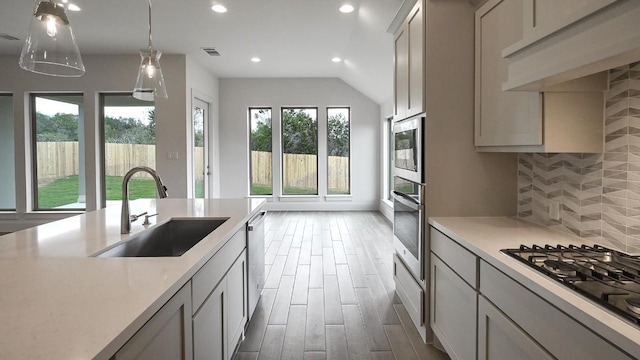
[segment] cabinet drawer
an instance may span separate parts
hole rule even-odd
[[[632,359],[611,344],[515,281],[484,261],[480,262],[480,292],[556,358],[561,359]]]
[[[227,271],[246,247],[246,230],[242,228],[208,261],[192,278],[192,297],[193,305],[192,307],[194,314],[207,297],[224,276]]]
[[[396,291],[401,299],[407,311],[417,327],[421,327],[424,321],[424,315],[423,311],[424,305],[424,291],[398,257],[394,253],[394,279],[396,286]]]
[[[430,234],[431,247],[431,251],[441,259],[445,263],[466,282],[475,289],[477,289],[477,278],[478,258],[472,253],[445,235],[432,227]]]

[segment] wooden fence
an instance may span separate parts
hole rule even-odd
[[[291,154],[284,154],[284,187],[313,188],[317,187],[317,155]],[[349,190],[349,157],[328,156],[328,188],[333,191],[344,192]],[[251,159],[252,183],[263,185],[272,185],[272,152],[251,151]]]
[[[78,142],[37,142],[37,168],[39,180],[45,183],[56,179],[75,175],[79,175],[79,149]],[[110,176],[122,176],[131,168],[137,166],[147,166],[156,169],[155,145],[125,144],[106,143],[105,148],[105,175]],[[317,155],[285,154],[283,159],[285,173],[284,180],[284,187],[311,188],[317,188]],[[349,157],[328,156],[328,189],[335,191],[349,191]],[[252,180],[253,184],[271,185],[273,177],[272,157],[271,152],[251,151],[252,169]],[[203,147],[197,147],[194,151],[194,159],[196,180],[203,180]],[[147,177],[147,173],[137,173],[135,177]]]
[[[79,175],[79,147],[78,142],[37,142],[37,154],[38,158],[37,165],[38,177],[40,181],[46,183],[56,179],[75,175]],[[105,143],[105,175],[110,176],[122,176],[134,166],[146,166],[156,169],[155,145],[125,144]],[[199,147],[194,149],[194,163],[196,167],[196,180],[204,179],[203,170],[203,148]],[[141,172],[134,175],[134,177],[149,177],[149,175]]]

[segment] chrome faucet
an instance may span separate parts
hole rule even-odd
[[[128,234],[131,229],[131,220],[129,205],[129,182],[134,174],[141,171],[146,172],[152,176],[155,181],[159,198],[167,198],[167,189],[163,184],[159,176],[155,170],[145,166],[137,166],[128,171],[124,176],[122,188],[122,199],[121,222],[121,234]]]

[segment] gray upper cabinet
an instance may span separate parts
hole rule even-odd
[[[502,50],[523,38],[523,17],[525,0],[490,0],[476,11],[475,97],[475,118],[474,141],[478,151],[518,152],[578,152],[585,153],[602,152],[604,143],[603,132],[604,91],[607,86],[607,75],[603,73],[546,88],[544,92],[520,91],[503,91],[503,85],[507,80],[507,60],[502,57]]]
[[[406,19],[394,35],[394,119],[397,120],[413,116],[424,112],[424,51],[425,47],[424,40],[424,13],[422,9],[422,1],[418,1],[412,9]]]
[[[549,86],[576,79],[636,61],[640,56],[640,32],[636,31],[637,27],[637,20],[640,16],[640,1],[629,0],[521,0],[523,8],[521,29],[523,33],[522,38],[502,50],[502,56],[508,59],[508,79],[503,85],[504,90],[533,90],[542,91]]]

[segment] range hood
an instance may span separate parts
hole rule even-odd
[[[508,79],[503,85],[503,90],[543,91],[554,85],[628,64],[640,60],[640,28],[638,24],[640,17],[640,0],[592,0],[582,1],[583,6],[571,8],[571,14],[560,14],[554,24],[536,27],[536,0],[532,0],[533,5],[529,15],[525,9],[524,36],[522,40],[503,50],[503,57],[508,58]]]

